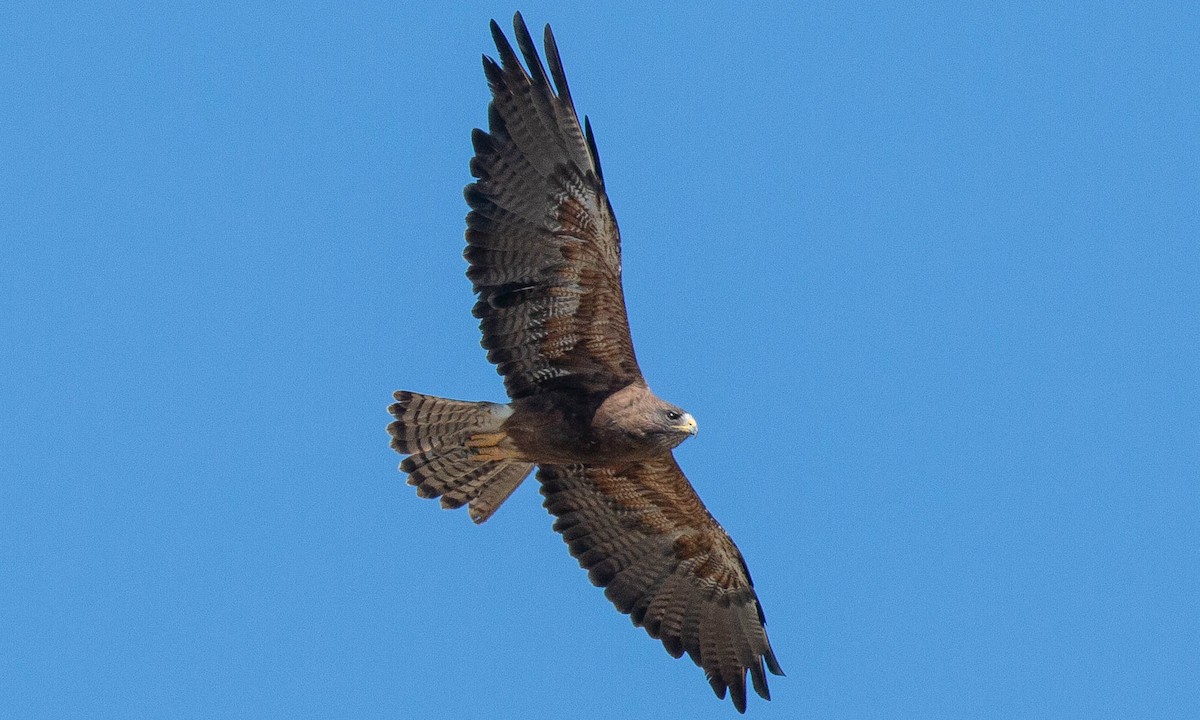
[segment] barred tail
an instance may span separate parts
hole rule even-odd
[[[512,412],[508,405],[453,400],[398,390],[394,395],[396,401],[388,410],[397,419],[387,427],[392,437],[391,447],[400,453],[410,455],[401,462],[399,469],[409,475],[408,484],[416,486],[418,495],[427,498],[440,497],[443,508],[457,508],[469,503],[469,514],[475,523],[485,522],[520,484],[533,468],[531,464],[503,456],[500,447],[506,437],[500,427]]]

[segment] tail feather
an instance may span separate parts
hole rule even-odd
[[[402,391],[394,393],[396,401],[388,410],[397,419],[387,427],[392,437],[391,446],[400,453],[409,454],[400,464],[400,470],[409,475],[408,484],[415,486],[419,496],[429,498],[440,497],[443,508],[455,508],[468,505],[471,518],[476,524],[486,521],[532,470],[533,465],[514,459],[498,459],[482,456],[478,449],[467,445],[467,441],[477,434],[497,433],[512,411],[508,406],[493,403],[459,401]]]
[[[469,513],[475,523],[485,522],[498,508],[518,487],[532,469],[532,465],[524,463],[510,463],[479,488],[478,493],[470,502]]]
[[[507,405],[484,402],[472,402],[453,400],[404,391],[397,391],[394,395],[396,402],[389,407],[389,412],[397,419],[387,427],[393,438],[391,445],[398,452],[407,454],[460,445],[474,433],[497,431],[512,411]]]

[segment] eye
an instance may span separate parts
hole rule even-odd
[[[682,416],[679,412],[672,410],[668,410],[666,414],[667,419],[674,422],[680,420]]]

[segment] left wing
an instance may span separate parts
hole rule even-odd
[[[476,152],[469,168],[477,180],[464,191],[471,210],[467,216],[467,273],[479,298],[472,311],[480,320],[483,345],[502,376],[510,398],[518,399],[549,391],[610,392],[643,380],[633,352],[621,283],[619,231],[605,189],[596,148],[587,121],[581,128],[549,25],[544,33],[549,76],[545,69],[519,12],[514,19],[515,37],[527,70],[495,21],[490,25],[501,63],[485,57],[484,67],[492,94],[488,133],[476,129],[471,137]]]
[[[738,711],[745,712],[747,670],[758,695],[770,699],[763,666],[775,675],[783,675],[765,632],[765,619],[743,557],[729,536],[708,512],[670,453],[663,457],[618,468],[581,465],[541,465],[538,472],[547,509],[558,518],[554,525],[595,586],[606,587],[605,595],[636,624],[661,641],[674,658],[686,653],[703,669],[717,696],[724,699],[727,688]]]

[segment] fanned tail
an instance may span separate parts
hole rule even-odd
[[[506,455],[509,451],[502,425],[512,412],[509,406],[497,403],[460,401],[398,390],[388,411],[397,419],[387,427],[392,437],[391,447],[400,453],[410,455],[400,463],[400,470],[409,475],[408,484],[415,486],[419,496],[429,498],[440,497],[443,508],[457,508],[468,504],[471,519],[478,524],[486,521],[532,471],[533,465]]]

